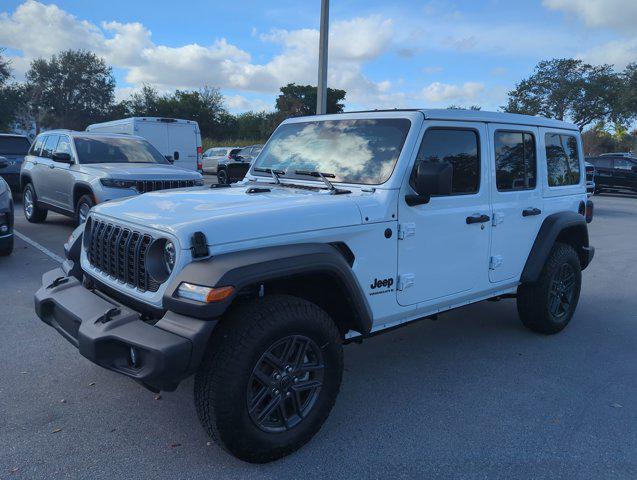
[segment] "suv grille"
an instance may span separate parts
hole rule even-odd
[[[195,186],[195,180],[140,180],[136,182],[136,190],[140,193],[145,193],[153,191],[178,188],[191,187]]]
[[[147,291],[156,292],[159,288],[160,284],[152,279],[149,275],[146,268],[146,254],[150,245],[154,240],[152,236],[107,222],[91,218],[89,225],[90,230],[89,237],[89,241],[87,249],[87,255],[89,263],[98,270],[121,282],[138,289],[143,292]]]

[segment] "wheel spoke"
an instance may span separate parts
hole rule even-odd
[[[267,395],[270,390],[270,389],[266,387],[262,387],[258,394],[254,396],[251,400],[250,406],[249,407],[249,411],[251,414],[255,412],[258,408],[258,406],[262,403],[264,399]]]
[[[303,418],[304,414],[302,409],[302,405],[300,397],[300,392],[294,389],[293,388],[291,398],[295,413],[300,417],[298,418]]]
[[[282,421],[285,427],[288,429],[290,428],[290,419],[286,412],[285,403],[284,401],[283,401],[279,403],[278,408]]]
[[[260,413],[258,417],[260,422],[262,422],[277,408],[281,401],[281,394],[274,396],[266,406]]]
[[[560,295],[558,294],[552,294],[550,298],[549,309],[552,315],[557,315],[560,302]]]
[[[303,381],[298,383],[293,386],[293,390],[300,392],[301,391],[309,390],[318,388],[322,386],[322,382],[321,382],[317,380],[306,380],[308,381]]]
[[[293,363],[293,369],[300,369],[305,358],[308,346],[308,341],[299,340],[296,342],[298,346],[296,354]]]
[[[253,373],[256,379],[260,382],[265,386],[267,387],[271,385],[272,380],[270,376],[266,374],[261,370],[257,367],[254,371]]]
[[[284,367],[284,363],[278,358],[271,353],[269,352],[263,356],[263,360],[270,364],[270,365],[276,369],[283,369]]]
[[[284,352],[281,358],[284,364],[289,364],[291,359],[294,352],[294,347],[296,346],[297,340],[297,336],[292,336],[285,345],[285,347]]]

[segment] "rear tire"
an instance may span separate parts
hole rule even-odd
[[[74,221],[76,226],[83,224],[86,220],[90,209],[95,205],[95,203],[91,195],[82,195],[78,201],[75,210]]]
[[[23,191],[23,211],[26,219],[31,223],[41,223],[45,221],[48,213],[48,210],[39,206],[36,194],[33,185],[29,183],[25,187]]]
[[[225,169],[221,169],[217,171],[217,179],[218,183],[223,185],[228,184],[228,178],[227,173]]]
[[[7,256],[11,254],[13,250],[14,244],[14,238],[12,235],[11,237],[0,239],[0,257],[3,256]]]
[[[581,286],[581,267],[578,255],[572,246],[556,242],[551,251],[537,282],[533,284],[523,284],[518,287],[517,300],[517,309],[523,324],[531,330],[548,335],[558,333],[566,327],[572,318],[578,302]]]
[[[316,305],[298,298],[282,295],[271,296],[241,304],[233,309],[216,329],[205,358],[195,378],[194,397],[199,419],[210,436],[221,446],[239,459],[254,463],[265,463],[288,455],[306,443],[318,432],[332,408],[340,387],[343,367],[343,355],[340,334],[330,317]]]

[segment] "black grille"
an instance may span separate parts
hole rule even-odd
[[[195,186],[195,180],[140,180],[136,182],[136,190],[140,193],[145,193],[153,191],[170,189],[179,188],[191,187]]]
[[[143,292],[147,291],[156,292],[159,288],[160,284],[152,279],[149,275],[146,268],[146,255],[149,247],[153,241],[153,237],[115,224],[91,218],[89,227],[91,232],[85,232],[89,239],[87,251],[87,256],[90,264],[94,267],[112,278],[136,288]]]

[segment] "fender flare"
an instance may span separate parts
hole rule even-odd
[[[356,314],[353,320],[356,330],[365,335],[370,332],[372,324],[372,316],[370,307],[350,266],[340,251],[331,245],[319,243],[304,243],[238,251],[224,254],[201,261],[195,261],[186,266],[168,285],[163,298],[163,307],[168,310],[192,317],[212,319],[220,316],[228,309],[239,292],[244,288],[264,282],[283,279],[308,274],[326,274],[333,278],[343,291]],[[235,287],[235,292],[230,298],[218,303],[205,304],[177,297],[176,292],[181,282],[186,282],[213,287],[231,286]]]
[[[589,242],[588,231],[585,217],[575,212],[569,211],[551,214],[547,216],[541,226],[528,257],[520,279],[521,283],[534,283],[539,279],[542,269],[550,253],[553,246],[561,233],[567,229],[573,229],[577,231],[578,239],[578,244],[576,250],[579,255],[583,270],[588,265],[589,257],[588,251],[589,247]]]

